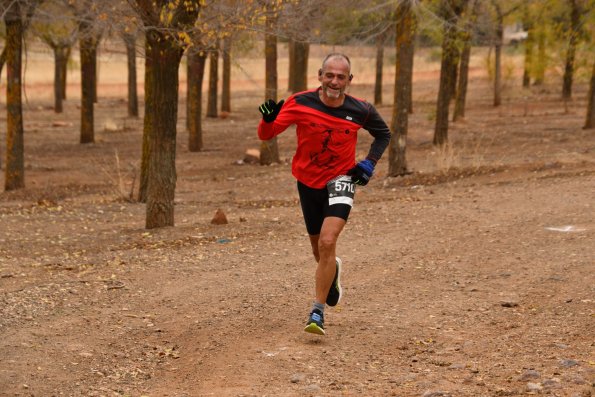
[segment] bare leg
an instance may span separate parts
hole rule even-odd
[[[335,258],[336,254],[336,246],[337,240],[346,223],[344,219],[337,217],[325,217],[320,235],[310,235],[310,239],[314,256],[318,263],[316,271],[316,302],[324,304],[336,272]]]
[[[318,235],[309,235],[310,241],[312,247],[312,251],[315,258],[316,263],[318,264],[320,258],[318,246],[318,242],[319,240],[320,234],[316,234]]]

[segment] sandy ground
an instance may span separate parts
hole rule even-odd
[[[559,99],[558,84],[524,91],[512,85],[506,92],[504,106],[492,108],[489,83],[478,68],[471,81],[467,119],[452,125],[449,152],[432,147],[436,74],[423,69],[416,76],[414,113],[411,119],[407,156],[413,174],[403,178],[386,178],[387,161],[384,157],[372,182],[357,192],[355,206],[338,248],[344,263],[344,297],[338,307],[327,309],[327,336],[319,337],[302,332],[314,293],[314,264],[309,247],[289,163],[296,143],[292,130],[279,137],[283,164],[266,167],[236,164],[247,148],[258,148],[256,129],[261,90],[238,82],[230,117],[205,120],[205,151],[188,153],[183,98],[179,123],[175,228],[144,230],[145,205],[126,200],[137,185],[143,122],[126,117],[126,102],[108,94],[109,81],[102,85],[96,111],[96,144],[79,145],[79,112],[76,99],[67,100],[65,114],[53,114],[50,100],[30,94],[26,114],[26,189],[0,194],[0,396],[499,396],[536,395],[584,397],[595,394],[595,243],[595,131],[583,130],[586,84],[576,83],[574,100],[565,106]],[[371,86],[355,71],[354,95],[371,98]],[[209,224],[217,208],[227,213],[228,225]],[[364,131],[358,144],[358,157],[364,157],[371,140]],[[378,108],[390,120],[391,106]],[[392,96],[392,88],[386,84],[385,101]],[[0,135],[5,143],[5,120]]]

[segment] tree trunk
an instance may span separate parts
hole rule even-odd
[[[533,57],[534,37],[534,33],[531,27],[527,34],[527,38],[525,41],[525,52],[524,67],[522,85],[526,88],[530,86],[531,82],[531,74]]]
[[[465,117],[466,97],[469,78],[469,69],[472,41],[472,32],[476,25],[478,13],[479,12],[480,0],[473,0],[465,26],[462,30],[460,36],[462,47],[460,55],[458,79],[455,100],[455,105],[453,115],[453,122]]]
[[[25,18],[21,20],[21,31],[25,32],[34,14],[36,7],[44,0],[34,0],[36,1],[22,2],[19,6],[19,10],[24,9]],[[0,76],[1,76],[3,68],[7,60],[7,46],[5,46],[0,54]],[[5,1],[1,2],[2,6],[2,10],[1,14],[5,16],[8,11],[8,7],[12,6],[10,1]]]
[[[94,100],[96,96],[96,52],[98,41],[92,37],[87,36],[83,36],[80,40],[81,83],[82,90],[81,103],[81,120],[80,143],[94,143]]]
[[[7,54],[7,47],[5,46],[0,54],[0,77],[1,77],[4,66],[6,62]]]
[[[417,28],[417,18],[415,13],[412,13],[412,29],[411,48],[412,54],[409,59],[409,64],[408,66],[412,71],[409,76],[409,84],[411,88],[409,91],[409,97],[408,106],[409,104],[408,113],[413,115],[413,72],[415,48],[415,39]]]
[[[595,61],[593,65],[589,91],[588,98],[588,104],[587,108],[586,119],[584,128],[587,129],[595,128]]]
[[[288,92],[295,93],[294,89],[295,83],[294,84],[295,77],[294,79],[295,73],[295,39],[289,39],[288,44],[288,59],[289,63],[288,68]]]
[[[63,95],[62,99],[65,100],[67,99],[67,80],[68,62],[70,58],[72,48],[71,44],[67,44],[69,45],[65,47],[65,62],[64,66],[61,70],[62,73],[60,77],[60,81],[62,86],[61,91]]]
[[[187,55],[188,84],[187,93],[187,124],[189,135],[188,147],[190,152],[196,152],[203,149],[202,128],[202,88],[204,76],[204,72],[206,61],[206,53],[201,51],[190,51]]]
[[[411,76],[413,72],[413,42],[415,25],[412,7],[411,0],[406,0],[399,3],[396,12],[397,21],[396,28],[396,54],[397,52],[395,79],[394,100],[391,127],[393,133],[389,147],[389,176],[398,176],[407,174],[406,147],[408,129],[408,117],[411,99],[412,81]]]
[[[534,85],[540,85],[544,83],[545,75],[545,71],[547,68],[547,57],[545,45],[546,45],[546,34],[544,26],[540,26],[537,33],[538,50],[537,53],[538,58],[535,67],[535,76]]]
[[[178,90],[179,86],[178,71],[183,51],[176,37],[176,31],[185,31],[195,24],[201,6],[195,1],[192,8],[185,3],[169,3],[172,18],[168,18],[168,29],[162,29],[157,19],[164,2],[150,2],[142,0],[135,0],[145,27],[149,27],[145,34],[145,114],[143,136],[141,183],[141,197],[143,184],[146,191],[146,229],[174,225],[174,200],[176,180],[176,168],[175,161],[176,149]]]
[[[455,99],[458,79],[458,67],[460,60],[460,52],[457,44],[456,43],[456,37],[455,39],[453,64],[450,70],[451,76],[449,80],[450,87],[449,87],[448,91],[450,94],[449,103]]]
[[[496,44],[495,49],[495,64],[494,87],[494,100],[493,105],[496,107],[501,105],[501,45]]]
[[[294,44],[294,56],[293,81],[293,85],[290,90],[292,93],[299,92],[307,90],[308,72],[309,43],[301,41],[295,41]]]
[[[494,82],[494,106],[496,107],[501,105],[501,56],[503,40],[503,16],[501,10],[496,6],[497,12],[496,41],[495,44],[495,59]]]
[[[577,2],[577,0],[570,0],[571,8],[571,23],[569,35],[568,48],[566,55],[565,69],[563,79],[563,84],[562,97],[565,99],[570,99],[572,95],[572,90],[574,67],[576,48],[580,32],[580,15],[581,11]]]
[[[273,163],[273,162],[280,163],[280,157],[278,147],[277,136],[269,140],[261,142],[260,153],[260,165],[269,165]]]
[[[139,194],[138,198],[139,202],[145,203],[147,199],[148,182],[151,134],[153,127],[154,103],[154,99],[153,84],[152,80],[154,77],[152,69],[153,61],[151,57],[151,48],[148,40],[145,40],[145,47],[144,98],[144,109],[143,132],[142,146],[141,163],[139,186]]]
[[[465,1],[459,0],[443,0],[444,26],[444,30],[442,48],[442,55],[438,98],[437,105],[435,131],[433,142],[434,145],[445,145],[448,140],[449,107],[450,99],[453,95],[452,90],[455,88],[452,82],[453,74],[452,69],[457,67],[457,52],[456,47],[457,23],[458,17],[462,13]]]
[[[374,104],[377,106],[382,104],[382,97],[383,75],[383,71],[382,71],[384,60],[384,44],[385,38],[383,33],[377,36],[376,41],[376,62],[374,94]]]
[[[277,67],[277,36],[271,33],[267,33],[265,36],[265,89],[264,96],[265,100],[272,99],[276,101],[277,99],[277,84],[278,80]],[[267,14],[267,30],[272,31],[274,24],[273,17]],[[294,74],[295,76],[295,69]]]
[[[97,38],[97,41],[95,45],[94,50],[91,55],[92,59],[91,66],[92,64],[94,78],[93,76],[93,103],[98,103],[98,65],[97,61],[98,57],[98,50],[99,38]]]
[[[214,118],[218,117],[217,104],[218,80],[218,66],[219,52],[217,47],[211,50],[209,58],[210,59],[209,68],[209,84],[208,88],[207,109],[206,116],[209,117]]]
[[[264,95],[265,101],[269,99],[277,100],[277,37],[273,32],[276,17],[273,14],[272,5],[267,5],[268,10],[266,18],[265,51],[265,91]],[[261,142],[260,155],[260,165],[268,165],[274,162],[280,162],[278,146],[276,136],[273,139]]]
[[[6,46],[5,46],[0,54],[0,83],[1,81],[2,71],[6,62],[7,50]],[[2,160],[1,151],[0,154],[0,169],[2,169]]]
[[[467,31],[463,37],[463,48],[461,53],[458,83],[456,94],[455,105],[453,115],[453,121],[456,121],[460,118],[464,118],[465,114],[466,96],[467,92],[470,56],[471,50],[471,34]]]
[[[529,14],[529,8],[527,3],[525,3],[523,13],[523,28],[527,33],[527,37],[524,43],[525,47],[524,69],[522,83],[525,88],[530,86],[531,79],[531,75],[533,56],[533,51],[535,38],[534,37],[534,25]]]
[[[230,35],[223,39],[223,54],[222,56],[223,60],[222,83],[221,108],[221,112],[231,112],[231,50],[232,44]]]
[[[63,113],[63,101],[65,97],[65,85],[63,80],[66,73],[68,59],[69,47],[57,45],[53,47],[55,68],[54,79],[54,98],[55,102],[54,109],[55,113]]]
[[[5,11],[6,42],[7,86],[6,96],[7,100],[6,160],[5,175],[5,191],[18,189],[25,187],[24,170],[24,136],[22,110],[22,87],[21,83],[22,65],[23,26],[19,2],[13,2],[10,8]]]
[[[138,105],[136,63],[136,37],[131,34],[124,34],[123,39],[126,47],[127,57],[128,83],[128,116],[137,118],[139,116]]]
[[[146,210],[146,229],[174,225],[174,200],[176,181],[175,155],[176,151],[178,88],[178,73],[179,65],[183,51],[174,44],[171,39],[165,38],[160,34],[149,31],[146,36],[151,49],[150,56],[153,60],[151,67],[151,80],[153,97],[151,138],[148,171],[147,201]]]

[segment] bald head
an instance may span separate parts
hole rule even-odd
[[[321,69],[323,72],[326,68],[327,64],[330,61],[337,62],[342,62],[346,64],[347,66],[347,71],[349,75],[351,68],[351,63],[349,58],[347,55],[340,53],[330,53],[323,60]]]

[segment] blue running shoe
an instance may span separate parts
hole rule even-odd
[[[336,306],[340,300],[342,295],[342,290],[340,282],[340,278],[342,262],[340,258],[336,257],[336,271],[334,279],[327,296],[326,303],[329,306]]]
[[[325,335],[324,326],[324,314],[317,309],[314,309],[311,313],[306,326],[304,330],[307,332],[320,335]]]

